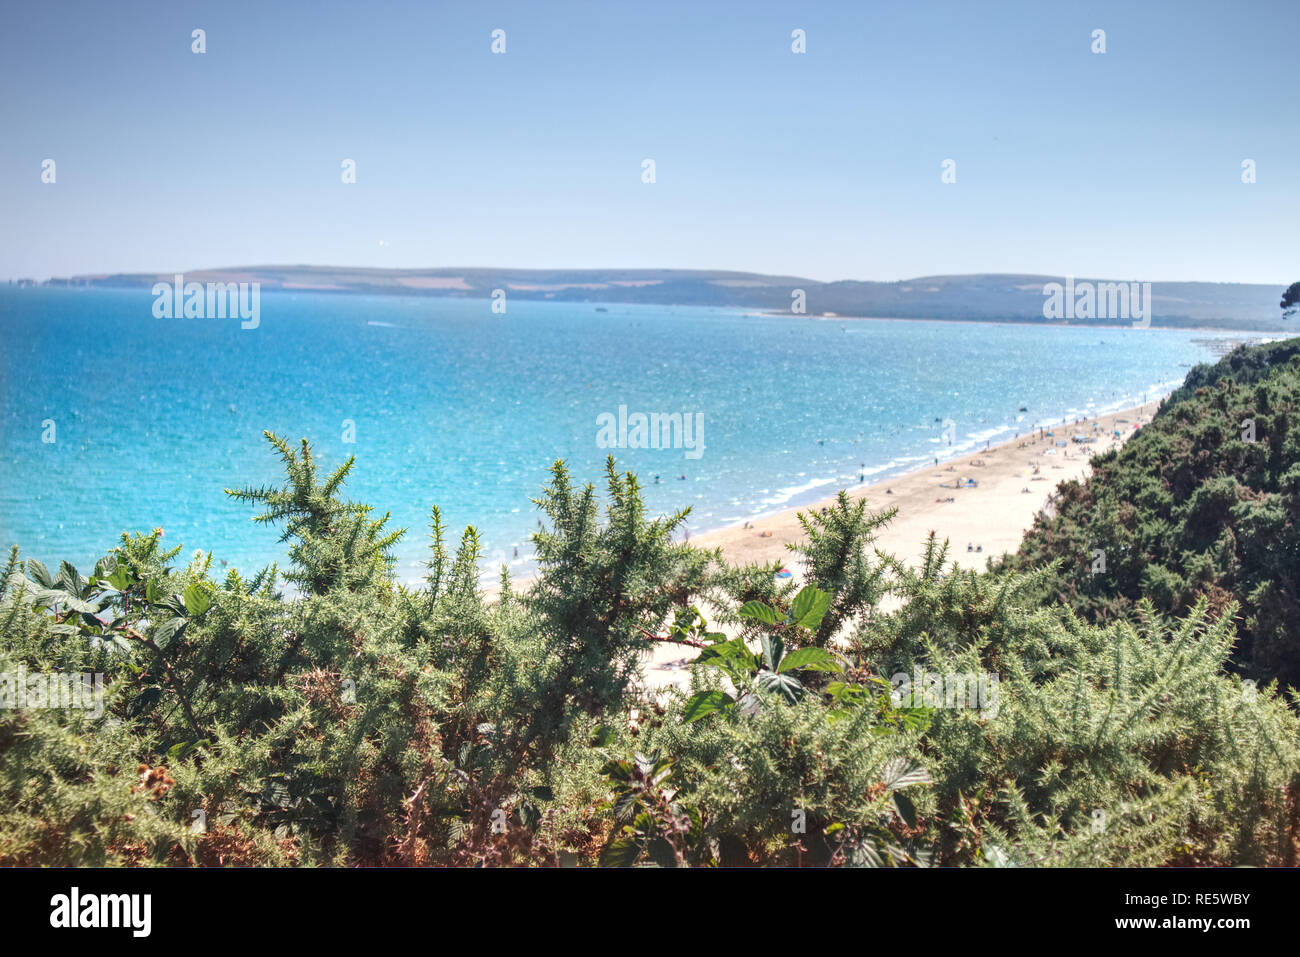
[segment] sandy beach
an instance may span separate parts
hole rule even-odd
[[[949,561],[965,568],[983,569],[988,559],[1018,548],[1021,539],[1060,481],[1087,476],[1091,457],[1122,445],[1138,427],[1149,422],[1159,405],[1158,401],[1100,416],[1028,432],[1001,444],[881,482],[847,489],[851,499],[867,498],[869,510],[898,509],[897,515],[879,534],[876,546],[909,564],[918,563],[930,532],[950,541]],[[804,537],[796,514],[801,511],[817,510],[834,502],[834,498],[758,519],[743,525],[690,536],[690,543],[702,548],[719,548],[731,563],[780,561],[799,582],[801,573],[798,557],[785,546]],[[646,664],[648,686],[684,685],[689,675],[685,665],[698,654],[691,649],[666,644],[655,649]],[[1075,437],[1096,441],[1076,444]]]

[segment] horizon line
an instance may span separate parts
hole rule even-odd
[[[932,273],[895,279],[870,279],[842,278],[825,280],[785,273],[772,273],[726,268],[682,267],[667,266],[647,267],[570,266],[554,267],[518,266],[383,266],[299,263],[263,263],[257,264],[177,269],[89,272],[39,277],[11,275],[0,281],[46,283],[58,280],[64,281],[102,279],[117,277],[144,277],[196,273],[212,273],[280,269],[349,270],[382,273],[442,273],[527,272],[549,273],[562,272],[725,274],[794,280],[821,285],[850,283],[890,285],[928,280],[985,277],[1055,278],[1066,277],[1083,280],[1102,279],[1106,281],[1256,286],[1277,285],[1284,289],[1290,285],[1290,281],[1258,282],[1206,279],[1142,279],[1064,272],[1024,272],[1008,271],[953,273]]]

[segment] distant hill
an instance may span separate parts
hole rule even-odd
[[[799,277],[723,271],[655,269],[629,270],[605,269],[554,270],[498,268],[386,269],[296,265],[240,267],[187,272],[187,281],[256,281],[269,290],[488,298],[493,289],[505,289],[509,298],[608,303],[727,306],[778,312],[790,311],[793,290],[804,289],[808,315],[997,321],[1044,321],[1044,284],[1063,281],[1063,277],[1022,274],[987,274],[923,277],[898,282],[838,281],[826,283]],[[1152,324],[1258,330],[1290,330],[1296,325],[1281,320],[1279,304],[1283,286],[1202,282],[1152,282]],[[50,279],[45,286],[135,287],[173,279],[172,274],[113,274]],[[1115,324],[1105,320],[1074,320],[1074,324]],[[1112,280],[1078,278],[1075,282]]]

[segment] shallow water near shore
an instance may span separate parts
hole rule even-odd
[[[0,540],[50,564],[67,558],[84,571],[127,530],[166,529],[166,543],[204,550],[244,571],[285,558],[276,530],[252,523],[253,510],[224,496],[222,488],[279,483],[283,473],[261,430],[311,439],[323,471],[352,454],[358,459],[347,492],[411,530],[396,549],[401,579],[418,579],[427,550],[428,508],[438,503],[454,540],[472,522],[483,537],[484,561],[526,571],[538,515],[534,505],[555,459],[566,459],[576,479],[602,485],[605,455],[638,474],[652,514],[691,506],[691,534],[807,502],[1052,423],[1134,405],[1179,383],[1192,364],[1213,358],[1206,341],[1232,336],[1197,331],[914,321],[829,321],[800,316],[754,316],[732,309],[566,303],[510,301],[503,316],[482,300],[264,293],[259,328],[244,330],[237,319],[157,319],[147,290],[12,289],[0,290],[0,462]],[[622,407],[628,413],[702,415],[702,454],[687,448],[601,448],[596,419]]]

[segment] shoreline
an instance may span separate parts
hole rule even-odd
[[[888,540],[898,539],[926,522],[934,525],[938,539],[948,538],[955,545],[952,557],[965,567],[983,567],[986,559],[1014,549],[1061,481],[1081,478],[1089,474],[1091,457],[1122,446],[1140,426],[1147,424],[1164,397],[1064,423],[1047,424],[985,448],[977,449],[868,483],[844,489],[851,501],[867,498],[873,511],[898,507],[896,518],[882,530],[877,544],[905,560],[919,556],[923,538],[912,555],[888,547]],[[782,546],[803,537],[797,514],[830,506],[839,493],[805,504],[787,507],[740,523],[690,534],[689,543],[702,548],[721,547],[730,561],[761,561],[792,554]],[[958,538],[966,538],[973,551],[957,550]],[[1095,438],[1096,442],[1076,443],[1074,437]],[[971,505],[980,505],[979,516],[970,516]],[[1014,541],[1013,547],[998,548],[997,544]]]
[[[891,522],[879,530],[873,546],[910,565],[918,565],[930,533],[950,543],[946,562],[964,569],[983,570],[989,560],[1018,549],[1023,536],[1063,481],[1084,479],[1090,473],[1092,457],[1119,448],[1150,421],[1165,395],[1158,399],[1061,424],[1047,425],[1005,441],[873,483],[844,490],[851,501],[867,498],[869,512],[898,509]],[[805,538],[797,515],[831,506],[837,494],[807,505],[795,506],[736,525],[691,535],[688,543],[705,550],[721,549],[724,559],[734,564],[779,562],[797,585],[803,581],[799,558],[785,546]],[[695,650],[664,644],[650,650],[643,660],[647,688],[687,687]],[[1075,443],[1076,435],[1096,441]]]
[[[673,541],[705,548],[723,547],[727,558],[734,562],[771,560],[791,554],[783,548],[764,548],[761,542],[744,542],[748,535],[785,543],[803,535],[796,514],[829,506],[843,489],[852,500],[874,496],[873,510],[884,510],[907,499],[912,507],[928,504],[916,498],[915,491],[931,474],[951,480],[955,471],[977,480],[1004,478],[995,461],[975,466],[974,461],[1022,446],[1025,453],[1037,453],[1041,478],[1032,478],[1028,499],[1041,500],[1016,536],[1012,551],[1058,482],[1079,476],[1076,466],[1093,455],[1116,447],[1112,435],[1116,419],[1128,419],[1126,441],[1134,422],[1145,423],[1182,379],[1161,383],[1147,394],[1155,397],[1142,402],[1132,395],[1088,416],[1052,418],[1009,437],[988,438],[984,446],[963,441],[961,451],[943,451],[926,456],[930,463],[915,460],[884,466],[866,466],[866,481],[852,484],[833,480],[795,496],[788,502],[738,520],[696,529],[686,525],[687,536],[677,534]],[[536,579],[537,569],[532,552],[507,564],[510,568],[513,586],[524,587]],[[496,594],[500,562],[480,566],[480,582],[488,594]],[[1091,436],[1093,422],[1101,425],[1102,438],[1094,444],[1073,444],[1071,437],[1085,430]],[[985,539],[969,538],[971,544],[983,550],[970,553],[984,558],[991,554]],[[918,510],[917,515],[938,511],[941,504],[956,505],[963,501],[956,503],[928,503],[931,507]],[[903,518],[901,513],[882,533],[882,542]],[[1064,448],[1048,444],[1058,439],[1066,442]],[[1021,517],[1022,508],[1012,506],[1011,513]],[[1044,484],[1047,490],[1040,496],[1033,493]],[[908,558],[919,558],[919,550]],[[406,584],[418,584],[417,577]],[[1056,432],[1050,441],[1045,435]],[[1057,451],[1047,455],[1049,447]]]
[[[1013,425],[998,430],[999,434],[983,440],[987,445],[980,447],[979,440],[963,442],[961,451],[940,452],[937,456],[912,456],[910,460],[882,466],[865,465],[866,480],[853,484],[840,484],[834,493],[827,495],[814,489],[799,495],[791,495],[791,501],[738,520],[691,530],[690,541],[694,542],[719,533],[743,528],[745,524],[768,520],[796,511],[822,507],[833,501],[841,488],[854,498],[867,494],[872,488],[902,481],[917,473],[946,467],[967,458],[978,458],[981,453],[995,451],[1005,445],[1023,441],[1028,432],[1016,432]],[[1161,402],[1185,381],[1186,377],[1161,383],[1144,395],[1155,398],[1126,397],[1086,416],[1071,419],[1068,415],[1033,424],[1033,433],[1074,427],[1075,423],[1108,420],[1151,407],[1152,412],[1146,412],[1146,422]],[[819,488],[837,485],[836,480],[819,483]],[[930,464],[922,464],[925,458],[938,459]],[[996,437],[998,445],[990,445]]]

